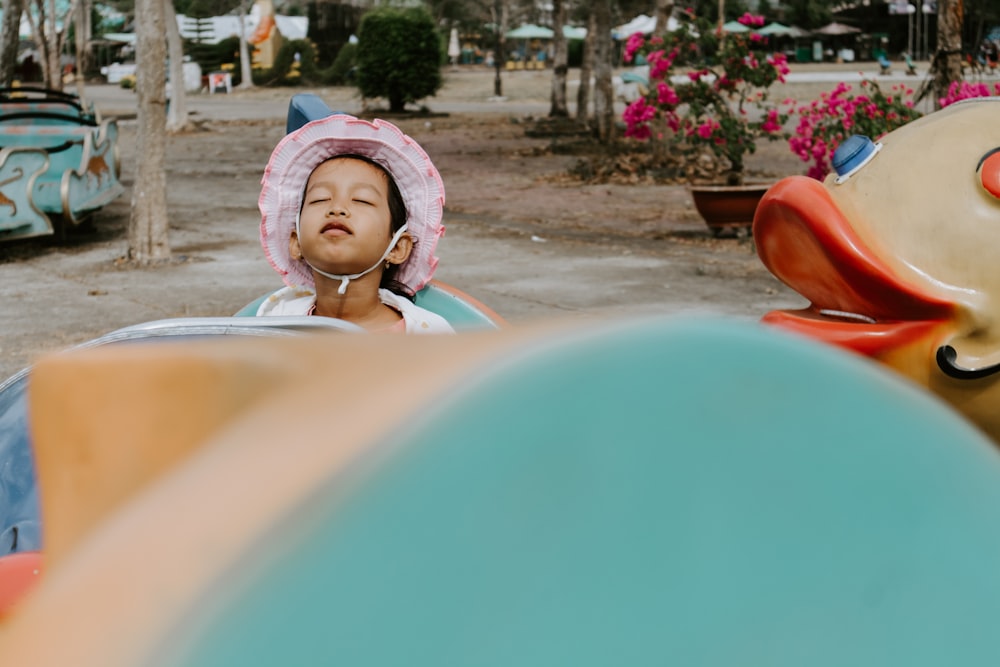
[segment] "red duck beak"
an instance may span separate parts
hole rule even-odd
[[[885,350],[905,345],[925,336],[942,322],[952,319],[955,304],[937,298],[904,281],[860,239],[821,183],[811,178],[795,176],[783,180],[770,189],[758,206],[753,227],[753,234],[759,256],[767,268],[783,282],[812,302],[809,308],[796,311],[773,311],[764,316],[763,321],[871,356],[878,356]]]

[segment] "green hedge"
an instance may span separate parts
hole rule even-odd
[[[442,43],[430,14],[424,8],[380,8],[367,13],[362,19],[358,34],[356,83],[364,98],[387,98],[392,112],[403,112],[406,103],[416,102],[437,92],[442,84],[440,65],[442,61]]]
[[[316,68],[316,49],[314,44],[308,39],[286,41],[280,48],[270,69],[254,69],[253,74],[254,83],[258,85],[273,86],[317,85],[323,83],[320,71]],[[299,53],[298,67],[295,67],[295,53]]]

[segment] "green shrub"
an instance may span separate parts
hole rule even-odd
[[[233,36],[214,44],[200,43],[188,40],[184,40],[184,51],[193,61],[198,63],[204,73],[221,70],[223,64],[234,64],[233,73],[235,78],[240,72],[239,49],[239,37]],[[234,77],[234,84],[239,83]]]
[[[352,71],[356,65],[357,44],[347,43],[340,50],[331,66],[320,73],[320,79],[323,84],[330,85],[345,85],[351,82],[350,79],[355,75]]]
[[[360,24],[357,49],[357,85],[364,98],[382,97],[388,99],[391,112],[403,112],[406,104],[434,95],[443,83],[440,70],[441,54],[441,41],[430,15],[422,8],[380,8],[366,14]]]
[[[208,36],[212,29],[211,17],[215,14],[207,3],[200,0],[189,3],[187,18],[188,29],[194,32],[194,38],[184,40],[184,53],[190,56],[193,61],[198,63],[204,73],[218,70],[222,62],[227,61],[220,55],[217,44],[208,43]]]
[[[239,85],[241,81],[241,62],[239,52],[239,38],[235,35],[222,40],[214,46],[214,50],[216,57],[220,63],[220,69],[225,69],[228,65],[232,65],[231,75],[233,86]],[[252,50],[253,46],[248,44],[248,48]]]
[[[256,69],[253,73],[254,83],[260,85],[286,86],[305,85],[312,85],[320,82],[320,74],[316,67],[316,49],[313,43],[307,39],[287,41],[279,48],[271,68],[266,70]],[[299,54],[298,67],[295,58],[295,53]]]

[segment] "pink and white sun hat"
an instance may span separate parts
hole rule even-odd
[[[416,293],[430,281],[438,262],[435,252],[439,238],[445,233],[442,221],[445,193],[440,175],[423,149],[412,139],[391,123],[377,119],[371,122],[343,114],[336,114],[308,123],[285,136],[274,149],[263,174],[259,208],[262,216],[260,232],[262,245],[269,261],[288,286],[315,287],[312,272],[306,262],[293,260],[289,253],[289,238],[295,229],[306,184],[311,173],[319,164],[337,155],[354,154],[372,159],[387,170],[397,185],[407,208],[407,230],[416,242],[409,257],[400,267],[395,279]]]

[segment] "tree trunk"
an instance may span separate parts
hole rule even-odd
[[[501,73],[502,69],[505,65],[506,39],[505,34],[507,30],[508,8],[508,0],[495,0],[492,8],[494,25],[497,26],[496,52],[494,58],[495,71],[494,88],[494,96],[498,97],[502,97],[502,84]]]
[[[3,17],[0,32],[0,85],[7,87],[11,86],[15,76],[17,60],[17,53],[19,42],[19,29],[23,8],[23,0],[2,0]]]
[[[595,65],[595,119],[598,140],[607,146],[614,141],[615,135],[612,76],[611,0],[597,0],[592,4],[595,17]]]
[[[57,21],[55,0],[49,0],[47,14],[44,21],[46,25],[44,38],[40,41],[44,42],[43,57],[43,66],[45,82],[47,87],[54,90],[63,90],[61,61],[62,33],[57,27]],[[45,0],[38,0],[41,5]]]
[[[400,94],[393,94],[389,96],[389,110],[394,113],[403,113],[405,110],[405,100]]]
[[[932,68],[934,72],[933,95],[935,109],[940,108],[940,99],[947,96],[951,84],[962,80],[961,54],[961,32],[963,20],[963,0],[939,0],[938,5],[938,18],[937,45]]]
[[[46,36],[47,27],[46,22],[46,12],[44,0],[26,0],[24,14],[28,21],[31,31],[32,38],[38,52],[38,65],[42,74],[43,86],[48,87],[50,82],[47,51],[48,43]],[[34,12],[31,9],[34,4]],[[34,13],[38,13],[37,19]]]
[[[167,111],[166,128],[167,133],[175,133],[183,130],[188,127],[188,118],[184,71],[184,57],[181,37],[172,0],[163,0],[164,20],[169,58],[170,78],[170,99]]]
[[[594,47],[594,35],[596,31],[594,11],[588,11],[587,28],[587,34],[584,41],[581,66],[579,77],[579,87],[577,93],[577,106],[576,117],[579,123],[584,126],[588,125],[590,116],[591,82],[593,75]]]
[[[567,41],[562,29],[566,21],[566,0],[553,0],[553,19],[554,27],[553,46],[554,50],[553,61],[553,72],[551,96],[550,117],[568,117],[567,96],[567,82],[568,54]]]
[[[725,17],[725,0],[718,0],[718,14],[717,27],[719,42],[718,49],[721,54],[724,48],[725,34],[723,27],[726,20]]]
[[[656,0],[655,15],[654,35],[660,35],[667,31],[668,21],[672,14],[675,4],[673,0]]]
[[[138,101],[136,141],[137,171],[134,183],[128,234],[128,258],[136,263],[145,264],[169,258],[168,223],[166,204],[166,187],[165,164],[166,140],[165,86],[166,82],[165,60],[167,56],[163,0],[136,0],[136,92]]]
[[[237,11],[239,12],[239,28],[240,32],[239,49],[241,68],[241,81],[238,87],[242,89],[247,89],[254,88],[254,83],[252,79],[252,61],[245,32],[245,18],[249,10],[249,0],[244,0],[240,5]]]
[[[77,81],[81,81],[91,69],[92,63],[90,44],[92,37],[92,23],[91,18],[92,0],[81,0],[77,11],[74,32],[76,66],[75,71]]]

